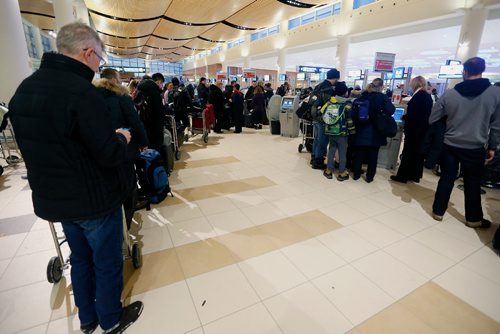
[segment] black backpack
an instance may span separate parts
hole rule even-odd
[[[370,121],[370,104],[369,99],[365,96],[361,96],[353,101],[352,112],[352,118],[354,122],[359,123],[366,123]]]

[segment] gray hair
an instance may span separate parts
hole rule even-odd
[[[104,45],[96,31],[87,25],[81,22],[75,22],[63,26],[58,32],[56,40],[56,45],[59,52],[65,54],[73,55],[77,54],[86,48],[99,48],[104,51]]]

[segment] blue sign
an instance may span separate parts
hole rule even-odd
[[[299,65],[298,68],[298,72],[315,73],[325,73],[334,68],[322,67],[309,66]]]

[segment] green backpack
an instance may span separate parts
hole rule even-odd
[[[344,108],[345,104],[338,103],[337,99],[333,95],[322,107],[320,111],[322,115],[323,122],[325,123],[325,135],[340,135],[346,133],[345,119]]]

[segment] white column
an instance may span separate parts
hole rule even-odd
[[[456,54],[456,58],[464,62],[468,59],[477,56],[485,23],[488,15],[488,9],[483,7],[463,8],[464,16],[459,37]]]
[[[76,14],[77,19],[82,22],[88,25],[90,25],[88,10],[83,0],[78,0],[80,1],[75,1],[74,6]]]
[[[2,87],[0,90],[0,101],[8,103],[13,95],[16,89],[23,79],[30,75],[32,71],[21,17],[19,4],[17,0],[4,0],[0,12],[0,40],[9,42],[0,53],[0,78],[3,78],[2,83]]]
[[[247,55],[247,57],[244,57],[243,66],[244,69],[250,68],[250,59]]]
[[[286,49],[284,48],[278,50],[278,54],[277,65],[278,75],[281,74],[286,74]]]
[[[53,0],[53,5],[55,17],[56,31],[59,31],[61,27],[69,23],[76,21],[75,14],[73,6],[73,0]]]
[[[340,72],[340,79],[341,81],[345,80],[348,55],[349,48],[350,38],[349,36],[337,36],[336,55],[335,62],[335,66]]]

